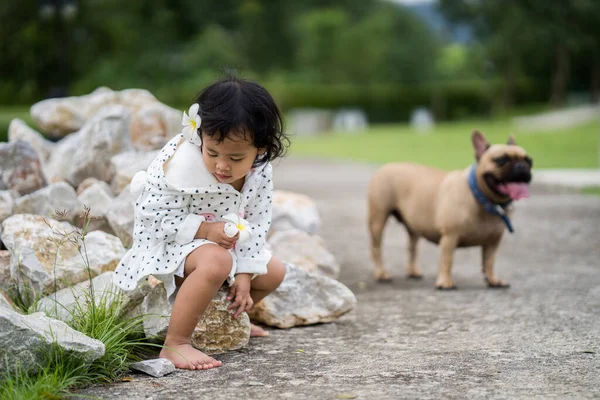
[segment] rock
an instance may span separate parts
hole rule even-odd
[[[85,238],[85,247],[82,246],[80,231],[68,223],[40,216],[28,214],[19,214],[6,219],[3,224],[2,240],[12,254],[10,271],[12,279],[18,279],[21,284],[30,288],[35,292],[48,294],[88,279],[90,274],[94,277],[106,271],[113,271],[125,252],[124,248],[120,240],[116,237],[100,231],[89,232]],[[89,271],[84,261],[84,257],[89,266]]]
[[[93,217],[101,217],[105,216],[107,210],[114,198],[112,191],[107,183],[102,181],[98,181],[92,184],[81,192],[78,196],[78,200],[82,205],[90,210],[89,215]]]
[[[158,102],[144,107],[133,113],[130,130],[132,144],[135,149],[145,151],[160,149],[177,133],[182,130],[181,119],[182,113],[179,111]]]
[[[227,351],[240,349],[244,347],[249,343],[250,333],[250,320],[247,314],[243,313],[236,319],[234,319],[231,312],[226,308],[232,303],[226,299],[227,295],[227,290],[220,290],[207,308],[202,318],[196,327],[192,336],[192,342],[193,346],[210,354],[215,354]]]
[[[0,290],[5,292],[12,287],[14,283],[12,282],[10,270],[10,265],[11,255],[10,251],[6,250],[0,250]]]
[[[108,233],[114,234],[106,218],[106,214],[114,199],[112,191],[107,183],[102,181],[96,181],[84,190],[78,196],[78,200],[84,209],[88,210],[79,215],[77,226],[83,227],[87,222],[87,231],[102,230]]]
[[[303,231],[296,229],[290,229],[292,230],[278,231],[269,237],[268,242],[273,253],[276,257],[283,261],[294,265],[308,272],[319,272],[337,280],[340,272],[340,267],[335,258],[325,247],[323,239],[316,235],[310,235]]]
[[[77,198],[75,190],[70,185],[65,182],[58,182],[46,187],[31,194],[21,197],[17,199],[13,208],[13,214],[34,214],[53,218],[61,220],[74,221],[82,210],[81,204]]]
[[[120,91],[114,91],[105,87],[100,87],[88,95],[44,100],[34,104],[31,108],[31,114],[40,129],[54,137],[59,138],[81,129],[86,122],[94,117],[104,106],[119,105],[128,109],[130,113],[134,113],[143,108],[151,105],[160,104],[156,98],[148,91],[140,89],[128,89]],[[181,113],[178,117],[180,124]]]
[[[357,301],[353,293],[340,282],[321,274],[310,273],[287,263],[286,268],[286,275],[283,282],[276,290],[253,307],[249,314],[250,318],[270,326],[281,328],[288,328],[319,323],[331,322],[355,308]]]
[[[14,202],[13,195],[12,197],[11,191],[5,190],[0,191],[0,223],[7,218],[13,214]]]
[[[110,167],[110,159],[115,155],[131,149],[129,134],[130,113],[125,107],[115,105],[103,108],[76,133],[69,135],[66,139],[59,142],[53,152],[48,165],[48,173],[51,181],[65,180],[75,187],[88,177],[93,177],[109,183],[112,178],[112,171]]]
[[[14,303],[6,293],[2,291],[0,291],[0,308],[4,308],[12,311],[16,311],[16,308]]]
[[[121,193],[126,186],[129,185],[133,177],[137,172],[146,170],[159,153],[158,151],[143,152],[129,151],[116,155],[111,158],[111,168],[113,171],[113,178],[111,182],[111,187],[114,193]]]
[[[161,377],[171,373],[177,370],[172,362],[165,358],[159,358],[157,359],[147,360],[130,364],[130,368],[136,370],[143,372],[154,377]]]
[[[316,206],[313,200],[309,196],[287,191],[274,191],[273,196],[273,209],[271,227],[271,232],[274,232],[291,229],[299,229],[313,235],[318,232],[320,225],[320,217]]]
[[[165,338],[168,328],[172,306],[166,296],[166,291],[162,282],[150,275],[147,282],[142,285],[138,288],[146,294],[140,306],[135,309],[130,313],[130,317],[135,317],[144,315],[143,323],[144,331],[147,337],[161,341]]]
[[[76,190],[77,196],[78,196],[84,191],[88,188],[94,185],[99,185],[104,187],[106,191],[112,195],[114,195],[110,188],[110,187],[106,182],[98,180],[98,179],[93,177],[89,177],[89,178],[84,179],[79,185]]]
[[[65,181],[70,174],[73,167],[72,162],[72,158],[77,152],[81,151],[82,145],[82,140],[81,135],[77,133],[68,136],[57,143],[47,163],[45,171],[50,182],[58,182]],[[63,162],[68,159],[71,162]],[[76,188],[78,185],[74,185]]]
[[[5,307],[0,307],[0,339],[2,343],[0,347],[0,357],[4,362],[0,363],[0,373],[5,373],[9,370],[14,370],[19,364],[23,371],[35,370],[39,364],[44,362],[45,355],[51,352],[53,346],[57,345],[68,354],[81,358],[90,363],[104,355],[105,347],[103,343],[74,330],[61,321],[57,321],[40,314],[22,315]]]
[[[37,153],[43,166],[47,162],[55,145],[55,144],[47,140],[38,132],[30,127],[21,119],[13,119],[10,123],[8,131],[8,138],[10,143],[22,140],[30,144]]]
[[[31,144],[22,140],[18,140],[11,143],[0,143],[0,190],[5,190],[9,189],[17,191],[21,195],[27,195],[47,185],[38,154]]]
[[[32,307],[28,312],[43,312],[50,317],[59,320],[69,323],[73,317],[87,311],[91,302],[92,292],[89,279],[72,286],[58,291],[46,297],[42,298],[36,303]],[[96,305],[101,305],[104,307],[109,307],[116,302],[120,302],[119,307],[124,313],[140,305],[144,297],[136,296],[129,296],[123,291],[113,284],[113,280],[114,272],[110,271],[102,274],[92,279],[93,296]]]
[[[121,240],[124,246],[129,248],[132,244],[132,235],[134,224],[134,204],[138,194],[131,193],[128,186],[116,197],[106,212],[106,217],[110,226],[115,233]]]
[[[208,306],[202,318],[198,323],[192,336],[192,345],[200,350],[209,354],[216,354],[245,347],[249,343],[250,331],[250,321],[246,313],[242,313],[236,320],[226,308],[230,303],[226,298],[227,292],[222,288]],[[149,284],[154,286],[142,303],[139,309],[133,314],[138,315],[145,315],[143,322],[146,335],[162,340],[166,336],[172,306],[167,298],[163,283],[155,279]]]

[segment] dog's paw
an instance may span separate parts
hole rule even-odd
[[[414,274],[407,274],[407,279],[412,280],[420,280],[424,277],[423,276],[422,274],[416,274],[412,273]]]
[[[500,279],[495,278],[491,280],[487,278],[485,280],[489,288],[498,289],[502,289],[509,288],[510,284]]]
[[[376,272],[375,273],[375,280],[381,283],[388,283],[392,281],[392,278],[390,274],[386,271],[378,271]]]
[[[436,289],[441,290],[455,290],[456,288],[455,284],[451,278],[444,279],[440,279],[438,278],[435,285]]]
[[[437,286],[436,284],[436,289],[440,291],[452,291],[457,290],[457,287],[454,285],[450,287]]]

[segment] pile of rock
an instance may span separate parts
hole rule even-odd
[[[32,366],[45,347],[52,344],[51,337],[69,350],[87,353],[92,360],[104,353],[103,345],[71,329],[61,321],[69,322],[76,304],[80,306],[89,300],[91,283],[96,301],[120,301],[127,316],[149,315],[143,318],[146,335],[160,339],[166,331],[170,309],[162,283],[152,279],[132,293],[123,293],[112,285],[112,271],[132,241],[134,199],[127,187],[135,173],[148,167],[161,147],[180,129],[180,112],[161,103],[148,91],[133,89],[119,92],[101,88],[86,96],[46,100],[34,105],[31,110],[32,116],[45,135],[61,139],[54,143],[16,118],[9,126],[9,142],[0,144],[0,317],[5,323],[0,324],[0,336],[13,338],[2,346],[0,357],[8,356]],[[355,307],[356,299],[350,290],[337,281],[339,266],[318,235],[320,220],[313,200],[297,193],[275,192],[273,220],[268,243],[274,254],[287,263],[288,273],[280,288],[256,306],[249,317],[267,325],[282,328],[332,321]],[[250,320],[247,315],[234,320],[226,309],[225,291],[220,291],[198,325],[194,337],[194,345],[212,354],[245,346],[249,340]],[[43,311],[25,316],[15,310],[5,293],[16,288],[30,296],[46,294],[30,312]]]

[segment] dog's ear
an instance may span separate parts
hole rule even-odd
[[[511,134],[508,139],[507,144],[508,145],[516,145],[516,141],[514,136],[515,135]]]
[[[475,156],[477,161],[479,161],[484,152],[490,147],[490,144],[482,133],[476,130],[472,134],[472,140],[473,146],[475,150]]]

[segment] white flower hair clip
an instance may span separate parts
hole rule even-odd
[[[182,123],[184,127],[182,133],[185,139],[191,143],[197,145],[201,145],[201,139],[198,133],[198,129],[200,128],[201,124],[201,119],[198,114],[199,108],[199,103],[195,103],[190,106],[187,114],[184,110],[183,115]]]

